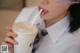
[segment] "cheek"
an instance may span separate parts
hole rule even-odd
[[[66,11],[68,11],[66,10],[68,9],[63,6],[55,6],[47,8],[49,9],[49,14],[48,12],[45,16],[44,14],[44,19],[47,20],[49,20],[54,19],[62,14]]]
[[[47,14],[43,16],[45,20],[49,20],[54,19],[59,16],[66,11],[67,11],[67,10],[69,6],[69,4],[66,4],[60,3],[57,1],[52,1],[54,2],[50,2],[49,5],[48,4],[46,8],[49,10],[49,14],[48,12]],[[50,0],[50,1],[51,1],[52,0]]]
[[[48,13],[45,15],[46,19],[54,19],[55,18],[63,12],[65,10],[61,7],[56,5],[52,5],[54,6],[50,6],[48,7],[49,13]]]

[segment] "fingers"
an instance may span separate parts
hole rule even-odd
[[[13,52],[14,50],[14,44],[19,44],[15,41],[15,37],[17,37],[17,34],[13,32],[12,27],[12,25],[8,25],[10,26],[6,27],[6,30],[7,34],[6,32],[7,36],[5,40],[5,44],[8,45],[9,53],[15,53]]]
[[[15,40],[15,36],[16,37],[18,36],[13,32],[8,31],[7,34],[7,38],[6,36],[5,42],[13,45],[13,44],[17,44]]]
[[[14,38],[17,37],[16,32],[15,34],[12,30],[12,27],[10,26],[11,27],[7,27],[7,34],[6,32],[7,36],[5,40],[5,42],[9,43],[10,44],[17,44]]]
[[[8,32],[7,35],[8,37],[12,37],[13,38],[17,37],[17,34],[13,32]]]
[[[17,43],[13,38],[7,37],[5,40],[6,43],[14,45],[14,44],[18,44]]]

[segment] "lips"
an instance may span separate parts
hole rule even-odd
[[[48,13],[48,10],[45,9],[41,7],[39,7],[39,10],[43,9],[43,12],[42,10],[41,15],[44,15]]]

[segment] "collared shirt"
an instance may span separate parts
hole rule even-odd
[[[75,34],[74,33],[70,33],[69,30],[69,23],[68,16],[65,16],[67,17],[63,17],[65,18],[61,20],[53,25],[52,25],[49,27],[45,29],[48,31],[48,35],[47,35],[40,40],[38,50],[37,48],[36,53],[80,53],[80,34],[79,36],[80,32]],[[19,15],[15,21],[16,22],[20,22],[27,21],[30,16],[31,15],[33,11],[36,10],[36,9],[32,7],[32,8],[24,8]],[[35,13],[33,13],[33,14],[37,14]],[[31,9],[35,9],[33,10]]]
[[[66,16],[66,17],[55,24],[47,28],[46,28],[48,32],[48,36],[47,34],[41,41],[40,40],[39,47],[36,51],[36,53],[80,53],[80,39],[77,37],[75,37],[77,36],[69,32],[69,23],[68,16]]]

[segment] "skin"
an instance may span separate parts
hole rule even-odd
[[[39,0],[39,8],[44,9],[46,9],[44,10],[49,12],[45,13],[43,12],[41,15],[45,22],[46,26],[47,27],[48,27],[58,22],[59,21],[65,17],[63,16],[66,16],[68,12],[68,8],[69,8],[71,4],[70,3],[68,0]],[[17,37],[17,33],[16,35],[12,30],[12,26],[10,24],[7,28],[7,38],[5,39],[5,43],[9,45],[9,48],[13,48],[14,43],[15,44],[18,44],[14,38]],[[12,50],[14,49],[10,50],[9,49],[10,53],[12,53]],[[66,2],[65,3],[65,1],[66,1]]]
[[[49,12],[45,14],[43,14],[41,15],[46,22],[47,27],[48,27],[53,24],[54,24],[60,20],[64,18],[64,16],[68,13],[68,9],[70,5],[70,2],[67,0],[40,0],[39,6],[44,9],[48,10]]]

